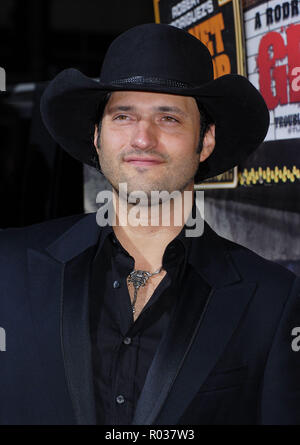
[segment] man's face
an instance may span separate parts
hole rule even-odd
[[[194,98],[181,96],[148,92],[121,91],[112,93],[104,111],[102,122],[99,148],[97,144],[97,128],[95,132],[95,143],[102,172],[115,190],[119,191],[119,183],[127,183],[127,192],[144,191],[149,198],[151,191],[166,191],[170,193],[175,190],[182,191],[193,188],[193,180],[198,168],[201,154],[196,153],[200,134],[200,114]]]

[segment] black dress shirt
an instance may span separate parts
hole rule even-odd
[[[94,259],[91,266],[90,309],[90,329],[92,344],[92,353],[97,420],[97,424],[112,425],[129,425],[133,418],[135,408],[153,358],[162,336],[167,328],[171,312],[175,309],[176,301],[188,256],[189,246],[191,239],[184,236],[184,229],[169,243],[163,255],[162,266],[167,272],[144,307],[138,318],[134,321],[126,279],[129,274],[134,268],[134,260],[118,241],[111,226],[104,226],[101,235]]]

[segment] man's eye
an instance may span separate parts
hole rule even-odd
[[[125,120],[129,119],[129,116],[125,115],[119,115],[115,117],[114,120]]]
[[[171,116],[164,116],[163,119],[164,120],[168,122],[179,122],[178,120]]]

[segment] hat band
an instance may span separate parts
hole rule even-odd
[[[116,80],[109,83],[112,85],[117,86],[129,84],[142,84],[140,85],[148,84],[166,87],[183,88],[189,88],[193,87],[189,84],[185,83],[175,80],[168,79],[164,79],[156,77],[132,76],[134,77],[130,77],[122,79]]]

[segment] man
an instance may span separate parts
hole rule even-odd
[[[101,225],[103,214],[78,215],[19,229],[4,230],[1,234],[1,252],[0,323],[6,333],[6,351],[1,353],[0,420],[2,424],[139,424],[160,425],[187,424],[300,424],[300,359],[292,332],[300,323],[300,280],[287,270],[262,258],[245,248],[220,237],[205,223],[203,233],[186,236],[191,215],[197,223],[200,217],[195,199],[188,201],[196,182],[221,173],[234,166],[256,149],[265,137],[269,122],[268,111],[260,94],[244,77],[229,74],[213,81],[211,56],[205,46],[186,32],[167,25],[149,24],[136,27],[119,36],[111,45],[104,61],[99,82],[90,79],[73,69],[63,71],[48,86],[42,98],[41,111],[45,124],[56,141],[76,158],[99,169],[112,185],[115,222],[111,225]],[[139,209],[142,215],[140,225],[118,224],[136,208],[135,199],[141,196],[147,199]],[[177,192],[177,199],[151,203],[152,191]],[[164,226],[161,211],[167,201],[170,205],[170,224]],[[158,211],[158,225],[152,224],[151,210]],[[180,226],[173,221],[183,215]]]

